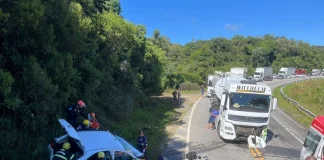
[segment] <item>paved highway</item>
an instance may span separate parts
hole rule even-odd
[[[288,116],[279,108],[271,113],[272,114],[269,125],[268,137],[269,141],[265,149],[249,149],[246,142],[240,142],[226,143],[219,139],[216,130],[210,130],[206,129],[208,118],[209,102],[209,98],[201,98],[192,108],[183,120],[183,124],[179,127],[176,134],[171,139],[171,141],[168,145],[167,149],[165,150],[164,157],[169,160],[174,160],[185,159],[184,154],[187,151],[194,151],[198,154],[204,156],[208,156],[209,160],[215,160],[219,159],[226,160],[247,160],[258,159],[262,160],[266,159],[273,160],[299,159],[299,156],[303,141],[308,130],[298,124]],[[292,79],[276,80],[265,82],[267,84],[273,89],[284,84],[299,79],[296,78]]]

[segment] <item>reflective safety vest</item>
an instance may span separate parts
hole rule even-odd
[[[68,153],[65,149],[61,149],[55,153],[53,159],[54,160],[70,160],[74,159],[74,156],[76,155]]]
[[[99,123],[98,123],[97,119],[93,118],[92,118],[90,122],[91,122],[91,125],[89,125],[93,128],[98,130],[100,127]]]
[[[266,128],[262,130],[262,134],[261,134],[263,139],[265,140],[267,136],[267,132],[268,128],[266,126]]]

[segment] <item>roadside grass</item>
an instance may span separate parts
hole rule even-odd
[[[112,133],[122,137],[130,143],[135,147],[137,146],[137,139],[139,135],[139,130],[144,128],[144,133],[148,140],[148,149],[147,151],[148,155],[148,159],[157,159],[157,156],[162,153],[169,136],[172,134],[172,131],[168,131],[176,127],[176,123],[181,120],[184,115],[187,111],[189,107],[179,107],[181,106],[186,105],[192,106],[193,103],[191,101],[187,101],[186,98],[183,98],[182,104],[178,105],[173,104],[172,101],[171,93],[165,93],[161,96],[157,96],[151,97],[147,105],[137,108],[133,111],[129,117],[125,117],[125,119],[117,122],[110,122],[109,129]],[[187,96],[187,93],[182,93],[183,97]],[[194,96],[199,97],[199,93],[198,96],[194,95]]]
[[[324,113],[324,106],[320,105],[324,103],[324,80],[309,80],[307,81],[301,82],[293,84],[290,84],[285,87],[283,91],[289,97],[297,101],[301,105],[305,108],[309,110],[313,113],[317,115],[323,115]],[[305,112],[303,111],[298,110],[297,106],[293,106],[293,104],[288,102],[281,96],[280,91],[280,87],[277,87],[274,91],[274,96],[278,98],[278,103],[281,109],[289,115],[296,121],[307,128],[308,128],[311,123],[313,119],[310,115],[306,116]]]

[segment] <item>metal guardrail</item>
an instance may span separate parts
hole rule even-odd
[[[302,82],[308,80],[324,79],[324,77],[320,77],[312,78],[308,77],[310,78],[306,78],[298,80],[291,82],[288,83],[283,85],[280,89],[280,93],[283,97],[288,103],[292,103],[293,106],[297,107],[300,111],[304,111],[306,116],[311,115],[309,116],[316,117],[316,115],[307,109],[303,106],[302,106],[296,101],[292,99],[285,94],[284,94],[283,90],[287,85],[295,83]]]

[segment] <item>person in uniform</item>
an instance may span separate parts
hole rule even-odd
[[[138,150],[142,152],[144,155],[144,159],[148,158],[147,157],[147,146],[148,146],[147,142],[147,138],[145,136],[143,131],[140,131],[140,134],[137,140],[137,146]]]
[[[65,144],[64,142],[62,149],[58,150],[54,155],[53,160],[76,160],[76,158],[74,154],[69,151],[69,150],[71,147],[70,143],[66,142]]]
[[[69,123],[75,128],[77,128],[78,125],[77,120],[79,116],[81,116],[85,119],[87,119],[87,117],[85,113],[84,108],[86,107],[85,103],[81,100],[79,100],[75,103],[77,104],[70,105],[67,109],[67,119],[68,123]]]

